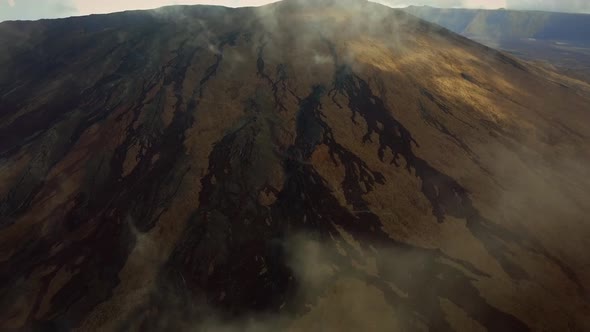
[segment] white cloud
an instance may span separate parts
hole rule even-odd
[[[77,14],[78,13],[75,7],[73,7],[73,0],[0,0],[0,22],[6,20],[33,20],[43,18],[52,18],[65,17]]]
[[[31,19],[64,17],[74,15],[85,15],[99,13],[105,13],[136,9],[150,9],[168,5],[183,4],[202,4],[221,5],[230,7],[251,6],[259,6],[274,2],[279,0],[99,0],[0,0],[0,20]],[[455,8],[460,7],[493,9],[497,8],[542,10],[590,13],[590,0],[370,0],[394,7],[403,7],[411,5],[426,5],[438,7],[450,7]]]
[[[124,1],[118,0],[103,0],[99,1],[93,0],[75,0],[73,5],[78,9],[79,13],[83,15],[95,13],[103,13],[137,9],[151,9],[169,5],[184,5],[207,4],[220,5],[232,7],[249,6],[259,6],[273,2],[278,0],[207,0],[128,0]]]
[[[372,0],[374,1],[386,4],[395,7],[405,7],[409,5],[426,5],[436,7],[443,7],[455,8],[459,7],[470,8],[477,8],[494,9],[501,8],[514,9],[537,10],[559,11],[570,12],[581,12],[586,13],[590,12],[590,0]]]
[[[502,8],[506,8],[507,4],[506,0],[467,0],[463,1],[463,7],[476,8],[482,8],[491,9]]]

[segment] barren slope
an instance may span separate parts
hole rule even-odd
[[[590,330],[590,260],[587,251],[590,180],[590,98],[565,84],[557,73],[547,73],[402,12],[371,3],[348,1],[345,6],[326,1],[312,5],[292,0],[259,8],[181,7],[38,22],[0,23],[0,188],[0,327],[21,329],[140,330],[263,330],[380,331],[403,330],[459,331]]]

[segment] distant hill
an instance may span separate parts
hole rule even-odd
[[[465,9],[445,9],[426,6],[409,6],[406,11],[426,20],[440,25],[458,33],[468,36],[474,36],[498,39],[513,39],[530,38],[548,40],[563,40],[580,42],[581,41],[590,42],[590,15],[584,14],[559,13],[535,11],[491,10]]]
[[[445,9],[426,6],[409,6],[405,11],[426,20],[435,23],[487,46],[505,51],[525,60],[543,63],[551,67],[555,66],[562,72],[572,77],[586,81],[590,81],[590,29],[590,15],[534,11],[459,9]]]

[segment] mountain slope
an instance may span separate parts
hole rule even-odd
[[[563,83],[561,76],[541,77],[537,68],[398,11],[364,1],[310,2],[293,0],[258,8],[184,7],[36,22],[6,22],[0,28],[0,121],[0,325],[4,328],[106,330],[351,330],[477,330],[506,331],[588,329],[590,265],[582,244],[589,237],[587,197],[589,193],[589,97]]]

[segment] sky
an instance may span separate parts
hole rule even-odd
[[[276,1],[277,0],[0,0],[0,21],[9,20],[28,20],[44,18],[52,18],[113,12],[134,9],[147,9],[176,4],[213,4],[233,7],[244,6],[257,6]],[[428,5],[438,7],[457,7],[494,9],[498,8],[543,10],[586,13],[590,13],[590,0],[379,0],[379,2],[395,7],[404,7],[410,5]]]

